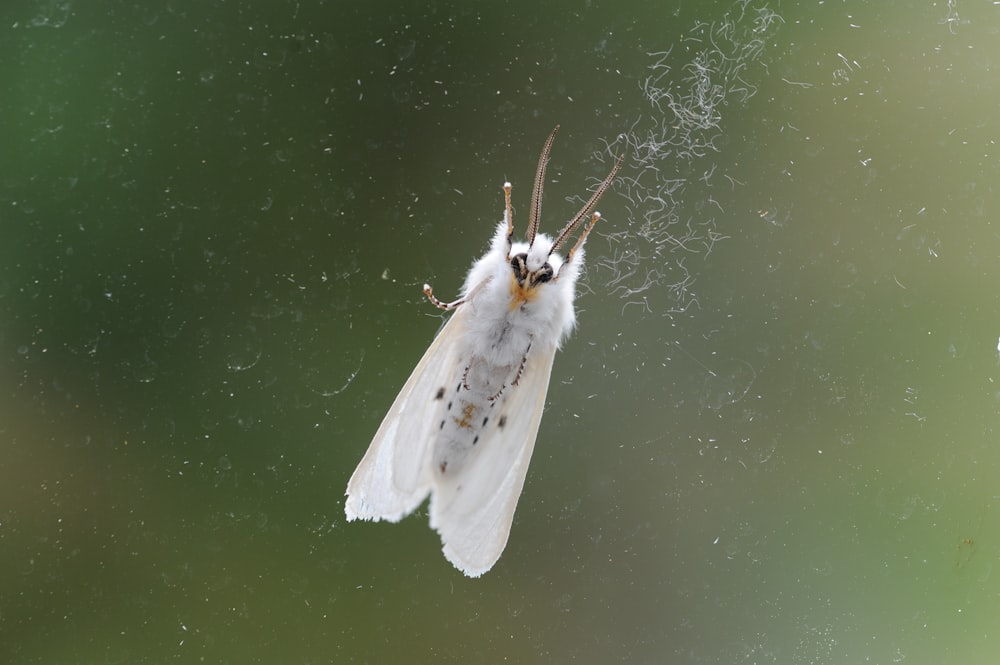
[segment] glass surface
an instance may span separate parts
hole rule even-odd
[[[998,225],[1000,8],[989,2],[738,2],[494,3],[200,2],[141,3],[10,0],[0,10],[0,657],[2,663],[440,663],[993,663],[1000,648],[1000,484],[1000,229]],[[444,559],[424,508],[398,524],[345,523],[343,489],[385,412],[443,320],[420,292],[425,281],[450,300],[501,218],[503,180],[512,181],[515,207],[526,212],[537,153],[554,125],[561,125],[549,168],[543,230],[558,229],[623,150],[628,160],[587,247],[587,270],[577,297],[578,328],[556,359],[546,411],[508,545],[497,566],[480,579],[466,579]]]

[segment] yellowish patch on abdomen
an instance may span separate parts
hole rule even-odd
[[[471,428],[472,424],[472,420],[475,415],[477,410],[477,406],[470,402],[463,401],[462,414],[462,418],[452,418],[460,428]]]

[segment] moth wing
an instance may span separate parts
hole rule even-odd
[[[556,349],[552,347],[529,353],[517,384],[506,388],[497,407],[498,417],[491,417],[491,424],[481,435],[473,454],[457,475],[434,482],[430,511],[431,526],[440,533],[446,558],[468,576],[477,577],[489,570],[501,556],[508,539],[516,506],[523,487],[542,415]]]
[[[459,361],[460,341],[466,330],[464,306],[454,312],[439,332],[409,377],[384,418],[367,451],[351,477],[346,490],[345,513],[349,521],[357,519],[398,521],[416,508],[430,492],[432,480],[429,470],[429,460],[433,447],[440,408],[435,399],[438,389],[452,382]]]

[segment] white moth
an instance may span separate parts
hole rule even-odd
[[[427,284],[423,291],[436,307],[454,312],[429,347],[390,408],[347,486],[345,508],[347,519],[398,521],[412,511],[430,494],[430,525],[440,533],[446,558],[466,575],[476,578],[493,567],[505,547],[539,427],[555,352],[575,324],[575,286],[584,257],[583,244],[601,214],[592,212],[620,169],[621,158],[584,206],[553,239],[538,231],[545,171],[558,125],[544,144],[535,176],[525,242],[512,243],[511,183],[504,183],[505,209],[488,252],[470,268],[459,299],[448,304],[437,300]],[[565,260],[556,252],[590,217]]]

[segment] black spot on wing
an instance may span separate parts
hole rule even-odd
[[[475,445],[477,444],[479,439],[479,435],[476,435],[473,440],[471,444]]]
[[[483,428],[486,425],[489,419],[488,416],[486,417],[484,417],[482,424]]]
[[[505,426],[507,422],[507,418],[506,415],[501,415],[499,420],[498,423],[498,428],[502,430]]]
[[[444,387],[440,387],[436,393],[436,394],[434,398],[436,400],[444,399],[443,398],[445,394],[445,389]]]

